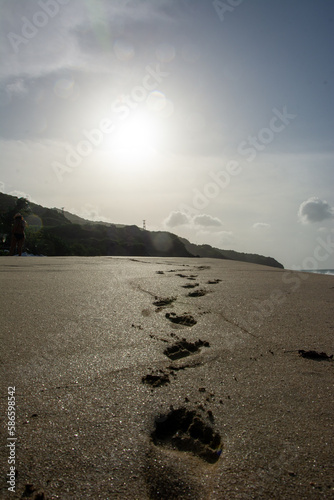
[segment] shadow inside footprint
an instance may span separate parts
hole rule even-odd
[[[176,297],[169,297],[163,298],[155,297],[155,302],[154,300],[153,305],[157,306],[158,307],[163,307],[169,305],[176,300]]]
[[[212,280],[208,280],[207,283],[210,284],[217,284],[223,280],[219,279],[214,279]]]
[[[180,358],[186,357],[196,352],[198,352],[201,347],[208,347],[210,346],[209,342],[205,341],[199,340],[195,342],[188,342],[185,338],[172,345],[168,347],[164,350],[164,354],[172,360],[182,359]]]
[[[165,317],[171,321],[171,322],[187,326],[192,326],[196,324],[197,322],[194,318],[194,317],[189,314],[185,313],[181,315],[176,315],[178,314],[172,312],[170,313],[166,313]]]
[[[202,289],[198,289],[198,290],[191,292],[188,293],[188,296],[191,297],[198,297],[206,295],[208,292],[206,290]]]
[[[156,387],[170,383],[169,375],[163,372],[156,374],[149,374],[143,377],[142,378],[142,383],[145,383],[150,385],[154,387]]]
[[[193,283],[195,284],[188,283],[190,284],[182,285],[182,287],[187,289],[191,288],[195,288],[195,287],[199,286],[199,283]]]
[[[169,447],[183,451],[192,453],[209,463],[215,463],[219,459],[222,448],[220,435],[214,432],[212,428],[204,422],[200,416],[194,411],[190,411],[183,407],[173,410],[163,418],[160,416],[155,423],[155,430],[150,434],[155,445]]]
[[[40,488],[41,489],[36,488],[33,484],[25,484],[25,489],[23,493],[21,498],[23,499],[30,498],[33,500],[46,500],[46,496],[44,491]]]
[[[324,360],[328,361],[333,360],[333,355],[328,355],[324,352],[319,352],[312,350],[307,351],[303,350],[299,350],[298,352],[300,356],[306,358],[318,361],[322,361]]]
[[[198,275],[185,275],[181,273],[179,273],[175,275],[182,278],[187,278],[189,280],[195,280],[197,276]]]

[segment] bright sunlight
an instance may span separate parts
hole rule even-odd
[[[120,126],[114,137],[112,149],[116,157],[122,160],[134,162],[140,162],[154,156],[158,145],[158,131],[156,122],[149,114],[139,113],[126,119]]]

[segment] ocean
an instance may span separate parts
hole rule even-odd
[[[334,269],[328,269],[312,270],[308,270],[304,269],[300,271],[314,273],[318,274],[331,275],[333,275],[334,277]]]

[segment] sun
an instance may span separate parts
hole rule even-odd
[[[156,121],[147,114],[142,113],[138,113],[129,117],[120,124],[113,139],[113,152],[117,159],[135,162],[140,162],[148,159],[154,156],[156,153],[158,145],[158,129]]]

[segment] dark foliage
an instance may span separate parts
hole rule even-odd
[[[5,254],[9,250],[11,227],[15,213],[19,212],[23,215],[27,222],[25,246],[26,251],[34,254],[54,256],[100,256],[105,255],[116,256],[138,256],[203,257],[238,260],[284,268],[274,258],[251,254],[246,254],[214,248],[209,245],[196,245],[171,233],[162,231],[154,232],[144,230],[134,225],[130,226],[123,226],[101,222],[94,223],[55,208],[51,209],[29,202],[23,198],[17,198],[0,192],[0,237],[2,241],[1,253]]]

